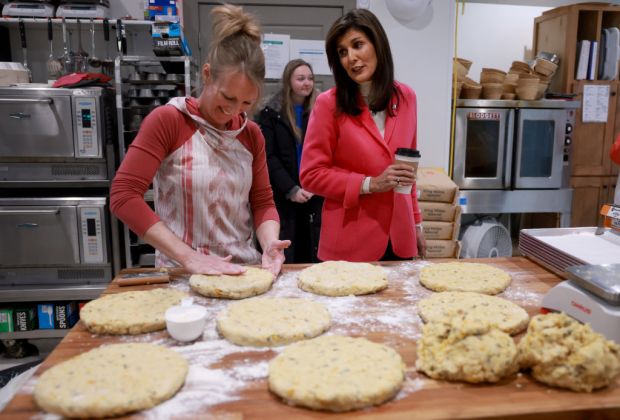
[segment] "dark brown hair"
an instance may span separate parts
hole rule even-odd
[[[293,92],[292,88],[291,79],[293,72],[298,68],[306,65],[314,76],[314,73],[311,65],[302,59],[293,59],[287,64],[283,72],[282,79],[282,107],[281,111],[286,117],[290,126],[293,130],[299,142],[301,139],[302,132],[297,126],[295,118],[294,105],[292,97]],[[308,114],[311,110],[318,95],[318,90],[314,87],[312,93],[304,99],[303,108],[303,113]]]
[[[329,30],[326,40],[326,51],[329,65],[332,70],[336,84],[336,100],[338,109],[346,114],[359,115],[361,110],[358,104],[358,95],[359,87],[357,83],[350,78],[340,62],[338,51],[338,43],[345,33],[352,29],[358,30],[366,35],[375,48],[377,63],[376,69],[372,77],[372,85],[369,97],[369,106],[372,111],[380,111],[385,110],[390,115],[394,115],[389,105],[392,96],[396,94],[397,100],[399,94],[394,83],[394,66],[388,38],[382,26],[374,14],[366,9],[353,9],[335,22]]]

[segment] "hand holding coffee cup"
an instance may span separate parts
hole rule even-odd
[[[395,163],[408,165],[413,171],[413,180],[417,176],[417,169],[421,155],[419,151],[415,149],[405,148],[398,148],[395,155]],[[409,179],[404,179],[396,178],[396,186],[394,189],[395,193],[407,194],[411,193],[413,181],[409,182]]]

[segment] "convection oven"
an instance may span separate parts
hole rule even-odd
[[[111,179],[114,169],[114,146],[113,141],[115,133],[113,96],[110,91],[102,88],[54,89],[37,85],[23,85],[12,87],[0,87],[0,182],[7,187],[9,183],[38,182],[105,182]]]
[[[14,287],[35,286],[86,285],[110,282],[112,277],[111,252],[109,243],[110,223],[106,197],[52,197],[50,198],[0,198],[0,290],[9,290]]]
[[[568,187],[570,168],[570,151],[576,110],[573,102],[557,100],[515,101],[464,100],[459,102],[456,111],[456,118],[453,169],[453,180],[463,189],[558,189]]]

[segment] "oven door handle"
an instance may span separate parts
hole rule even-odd
[[[0,210],[0,215],[14,215],[35,214],[45,214],[56,215],[60,213],[60,209],[58,208],[56,209],[42,209],[20,210]]]
[[[0,103],[40,103],[51,104],[54,102],[52,98],[0,98]]]

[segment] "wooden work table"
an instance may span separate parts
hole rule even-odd
[[[341,414],[318,412],[286,405],[267,390],[267,362],[283,349],[237,347],[218,337],[215,327],[214,316],[230,302],[195,296],[197,303],[205,305],[212,316],[202,340],[182,346],[170,338],[166,331],[134,336],[95,336],[86,331],[81,322],[76,325],[42,364],[32,379],[19,391],[1,414],[1,418],[29,418],[42,414],[33,402],[32,391],[38,376],[53,365],[103,344],[137,341],[171,346],[189,359],[190,372],[184,386],[174,398],[145,413],[135,413],[135,418],[226,418],[285,419],[341,417],[359,417],[390,419],[516,418],[521,419],[620,419],[620,377],[608,388],[588,394],[547,387],[534,381],[527,373],[516,374],[496,384],[474,385],[433,380],[415,371],[415,343],[420,333],[421,322],[416,312],[415,302],[431,293],[418,284],[419,269],[427,262],[386,263],[389,270],[389,287],[381,293],[359,297],[327,298],[306,293],[296,288],[296,275],[304,265],[287,265],[270,292],[263,296],[302,297],[317,300],[325,304],[332,314],[333,324],[329,333],[363,337],[392,346],[401,354],[407,365],[407,379],[402,391],[394,400],[378,407]],[[478,260],[501,268],[512,275],[513,282],[501,296],[520,304],[532,315],[538,313],[542,297],[560,278],[525,257]],[[113,281],[104,293],[115,293],[132,290],[143,290],[155,287],[172,287],[188,291],[187,279],[175,279],[170,284],[119,288]]]

